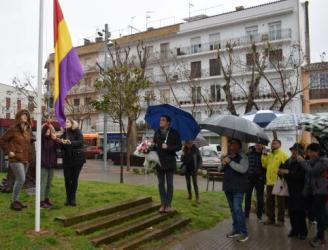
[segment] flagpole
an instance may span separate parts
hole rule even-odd
[[[40,188],[41,166],[41,131],[42,107],[42,69],[43,65],[42,61],[43,55],[43,34],[44,4],[44,0],[40,0],[39,13],[39,33],[38,56],[38,70],[37,81],[38,85],[37,90],[37,125],[36,148],[36,180],[35,203],[35,231],[38,232],[40,231]]]

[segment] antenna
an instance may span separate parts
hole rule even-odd
[[[189,12],[189,19],[191,16],[191,7],[195,7],[194,6],[190,0],[188,4]]]
[[[155,12],[151,11],[146,11],[146,31],[148,28],[148,21],[151,17],[150,14]]]

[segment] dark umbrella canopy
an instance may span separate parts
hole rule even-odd
[[[200,125],[202,129],[206,129],[216,133],[220,135],[241,140],[242,142],[251,143],[249,142],[264,144],[268,144],[269,138],[265,133],[262,128],[261,128],[255,123],[243,118],[231,115],[215,115],[203,121]]]
[[[180,134],[181,140],[194,140],[200,131],[200,128],[198,124],[191,114],[181,109],[175,107],[168,104],[159,105],[149,106],[145,116],[145,120],[150,127],[155,130],[158,130],[159,128],[160,117],[163,115],[167,115],[171,118],[171,122],[170,126],[177,130]]]
[[[257,110],[259,111],[250,112],[243,115],[242,117],[255,123],[261,127],[264,128],[271,122],[276,118],[285,114],[282,113],[277,111],[267,110]]]

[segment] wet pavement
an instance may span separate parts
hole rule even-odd
[[[299,250],[314,249],[309,245],[309,240],[315,236],[315,232],[316,226],[312,224],[309,228],[309,238],[305,240],[300,240],[296,238],[288,238],[287,236],[290,230],[288,217],[286,220],[284,227],[268,226],[258,222],[256,216],[253,214],[248,222],[249,238],[245,243],[240,243],[233,239],[227,238],[226,235],[231,229],[231,219],[225,220],[217,224],[214,228],[197,233],[182,241],[177,245],[171,248],[173,250],[232,250],[236,249],[251,250]],[[320,249],[328,249],[327,244],[325,247],[317,248]],[[326,239],[328,235],[326,231]]]
[[[84,166],[81,172],[80,177],[81,180],[88,180],[105,182],[118,183],[120,182],[120,167],[111,165],[109,161],[106,170],[103,165],[103,161],[99,160],[87,160],[87,162]],[[156,175],[152,173],[147,175],[137,174],[132,171],[126,171],[126,167],[124,167],[124,183],[131,184],[151,186],[157,186],[157,179]],[[186,185],[185,176],[175,175],[174,180],[174,185],[175,189],[186,190]],[[199,191],[206,191],[206,187],[207,181],[205,177],[199,176],[198,179]],[[222,191],[222,186],[220,182],[216,182],[214,186],[214,191]],[[56,176],[63,177],[63,170],[56,170]],[[212,191],[212,183],[209,184],[209,190]]]

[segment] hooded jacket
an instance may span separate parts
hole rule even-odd
[[[278,150],[274,150],[266,155],[262,154],[262,159],[261,157],[262,165],[266,170],[266,181],[268,186],[273,186],[277,180],[279,167],[283,164],[288,160],[288,155],[281,149],[276,149]]]
[[[309,161],[304,161],[302,165],[306,173],[306,184],[311,190],[313,195],[327,195],[328,193],[327,186],[328,188],[328,181],[325,175],[326,170],[327,172],[328,166],[328,159],[324,157],[317,157],[319,158],[308,160]]]
[[[16,155],[13,157],[9,157],[9,162],[19,162],[28,163],[32,161],[32,154],[33,156],[32,148],[34,140],[32,133],[32,122],[30,114],[27,110],[23,109],[18,112],[15,117],[15,125],[7,130],[0,138],[0,146],[7,155],[9,152],[13,152]],[[21,127],[21,116],[26,113],[27,117],[26,129],[24,132]]]
[[[41,167],[44,168],[53,168],[57,166],[57,156],[56,151],[59,146],[58,142],[52,139],[51,136],[47,136],[46,133],[50,126],[44,125],[41,132],[42,149],[41,156]]]

